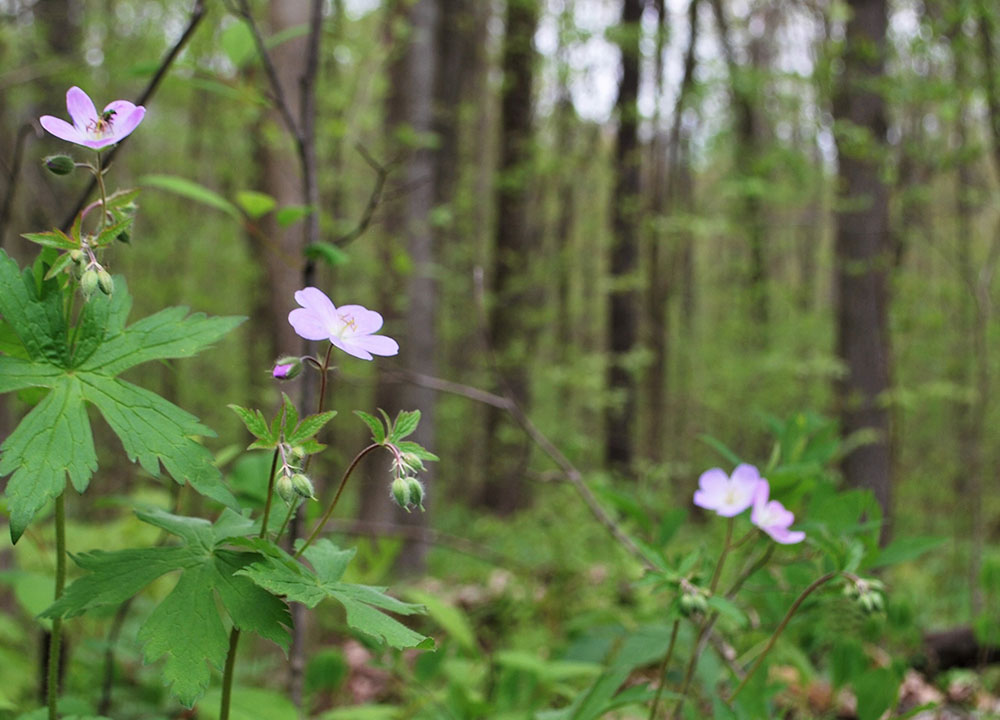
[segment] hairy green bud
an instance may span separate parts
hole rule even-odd
[[[61,154],[44,157],[43,163],[48,170],[56,175],[63,176],[68,175],[74,172],[76,165],[75,161],[69,156]]]
[[[287,504],[291,505],[298,496],[290,476],[282,473],[278,478],[275,484],[275,491]]]
[[[85,298],[90,298],[98,288],[99,282],[98,272],[92,268],[86,270],[82,275],[80,281],[81,290]]]
[[[291,481],[294,492],[301,497],[315,500],[314,489],[312,482],[305,474],[297,473],[291,477]]]
[[[114,289],[114,285],[112,277],[108,271],[102,268],[97,272],[98,280],[98,287],[104,294],[109,296],[112,295]]]

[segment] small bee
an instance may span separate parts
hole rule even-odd
[[[117,110],[112,109],[102,111],[96,122],[94,120],[87,129],[97,133],[107,133],[111,128],[114,116],[117,114]]]

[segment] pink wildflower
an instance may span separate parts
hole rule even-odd
[[[774,539],[777,543],[786,544],[793,544],[801,542],[805,537],[805,533],[801,531],[792,531],[788,528],[794,521],[794,515],[779,502],[775,500],[768,500],[769,494],[769,485],[767,481],[762,479],[757,486],[754,495],[751,522]]]
[[[703,473],[699,479],[699,488],[694,495],[694,504],[705,509],[714,510],[722,517],[733,517],[743,512],[752,504],[755,490],[761,479],[756,467],[746,464],[741,464],[734,469],[731,477],[719,468],[713,468]]]
[[[382,327],[383,319],[379,313],[357,305],[345,305],[337,308],[325,293],[314,287],[308,287],[294,293],[295,300],[302,306],[290,312],[288,320],[298,335],[309,340],[328,340],[336,347],[357,358],[371,360],[373,355],[389,356],[398,354],[399,347],[396,341],[386,336],[374,334]]]
[[[90,97],[78,87],[74,86],[67,91],[66,98],[67,110],[73,122],[72,125],[62,119],[47,115],[40,117],[40,123],[45,130],[61,139],[95,149],[100,149],[118,142],[131,133],[144,120],[145,108],[124,100],[116,100],[107,105],[102,112],[98,113]]]

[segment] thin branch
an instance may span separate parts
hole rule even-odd
[[[177,57],[193,35],[205,14],[204,0],[196,0],[191,12],[187,26],[181,36],[164,57],[151,79],[144,90],[135,101],[135,105],[143,105],[151,99],[163,79]],[[93,192],[97,184],[96,178],[90,180],[85,191],[80,197],[73,209],[66,217],[61,225],[62,231],[67,231],[71,226],[77,215],[82,209]],[[103,162],[107,167],[124,143],[130,138],[126,137],[103,153]]]
[[[375,172],[376,176],[374,185],[365,208],[359,220],[353,229],[332,241],[333,245],[340,247],[347,245],[362,235],[368,228],[381,201],[385,185],[391,166],[384,166],[375,160],[363,145],[356,143],[355,148],[366,162]]]
[[[261,62],[267,76],[272,95],[272,99],[288,131],[295,139],[297,143],[301,142],[302,134],[298,125],[291,113],[291,109],[288,103],[281,83],[261,33],[254,19],[247,0],[239,0],[235,7],[227,2],[227,6],[232,13],[240,17],[246,24],[251,33]]]
[[[25,123],[19,128],[15,142],[14,153],[8,174],[7,183],[3,204],[0,210],[0,247],[3,246],[4,237],[14,196],[18,185],[17,181],[23,161],[23,153],[25,142],[29,134],[35,132],[34,125],[30,123]]]

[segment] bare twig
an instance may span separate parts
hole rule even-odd
[[[376,174],[375,182],[367,204],[358,222],[352,230],[333,240],[333,244],[340,247],[348,244],[362,235],[370,225],[376,210],[381,201],[385,184],[390,170],[390,166],[384,166],[376,161],[363,145],[358,142],[355,146],[357,151]]]
[[[204,0],[195,0],[186,28],[180,37],[171,48],[163,59],[144,90],[135,101],[135,105],[144,105],[153,95],[164,77],[181,51],[187,44],[205,15],[205,7]],[[65,231],[71,226],[76,216],[81,210],[95,189],[97,183],[96,178],[89,182],[86,189],[72,210],[64,220],[61,227]],[[130,138],[126,137],[121,140],[104,153],[103,158],[105,166],[109,164],[120,148]]]
[[[23,153],[25,142],[29,134],[34,133],[34,126],[30,123],[24,123],[19,129],[16,137],[13,158],[9,169],[6,188],[2,207],[0,211],[0,247],[2,247],[7,224],[9,220],[10,209],[12,205],[17,186],[17,180],[23,160]]]

